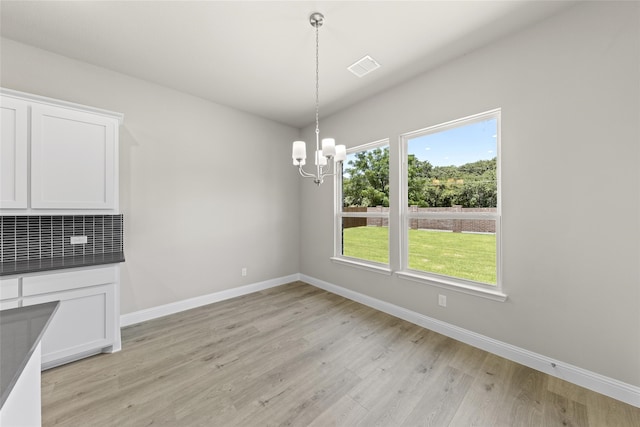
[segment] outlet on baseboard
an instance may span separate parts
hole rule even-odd
[[[447,303],[447,299],[446,295],[439,294],[438,297],[438,305],[442,307],[446,307]]]
[[[87,236],[85,235],[83,236],[70,236],[70,243],[71,245],[82,244],[86,244],[87,242]]]

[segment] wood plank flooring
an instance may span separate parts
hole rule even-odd
[[[42,382],[43,426],[279,426],[622,426],[640,426],[639,409],[544,374],[306,284],[297,282],[124,328],[122,352],[93,357],[43,372]]]

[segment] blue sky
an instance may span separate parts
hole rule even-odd
[[[479,160],[486,160],[494,158],[497,153],[497,119],[490,119],[410,139],[408,143],[408,154],[413,154],[420,160],[428,160],[433,166],[446,166],[453,165],[457,166]]]
[[[486,120],[413,138],[408,141],[408,154],[413,154],[422,161],[427,160],[434,166],[448,166],[453,165],[458,166],[480,160],[488,160],[497,156],[497,119],[491,119]],[[349,153],[344,164],[347,169],[349,160],[355,160],[355,153]]]

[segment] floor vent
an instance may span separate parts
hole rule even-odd
[[[371,57],[372,56],[367,55],[350,66],[349,65],[348,70],[358,77],[362,77],[379,68],[380,64]]]

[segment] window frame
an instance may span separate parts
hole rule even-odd
[[[342,162],[336,168],[336,173],[334,181],[334,256],[330,259],[335,262],[348,265],[367,270],[388,275],[392,273],[391,266],[391,258],[392,254],[390,212],[343,212],[343,166]],[[343,255],[342,250],[343,239],[342,230],[343,218],[350,218],[380,218],[387,219],[388,227],[388,263],[384,263],[358,258]],[[367,151],[373,149],[387,147],[390,153],[391,146],[389,137],[376,141],[355,146],[347,149],[347,155],[363,151]],[[390,211],[392,202],[390,197],[389,204]],[[389,167],[391,170],[391,159],[389,159]]]
[[[400,185],[400,251],[400,270],[396,272],[396,276],[406,279],[466,293],[504,302],[507,297],[503,292],[502,279],[501,204],[501,108],[491,110],[457,119],[400,135],[400,156],[401,162]],[[408,144],[410,139],[451,129],[479,122],[487,119],[496,119],[496,158],[497,204],[495,213],[483,212],[410,212],[408,204]],[[438,219],[495,220],[496,238],[496,284],[492,285],[452,276],[443,275],[426,271],[409,269],[409,227],[410,221],[415,218]]]

